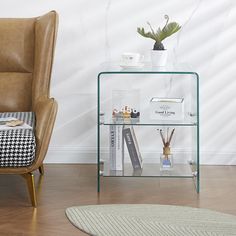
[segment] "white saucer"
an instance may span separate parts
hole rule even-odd
[[[144,63],[140,63],[138,64],[132,65],[128,65],[120,64],[120,68],[121,67],[124,69],[131,69],[140,68],[144,66]]]

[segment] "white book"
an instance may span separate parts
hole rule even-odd
[[[111,125],[110,128],[110,132],[109,136],[110,142],[110,153],[110,170],[123,170],[124,162],[124,147],[122,133],[123,126],[121,125]]]

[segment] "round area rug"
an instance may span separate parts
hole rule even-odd
[[[66,214],[71,223],[83,231],[90,235],[103,236],[173,236],[194,236],[199,235],[201,236],[236,235],[236,216],[221,213],[205,209],[178,206],[162,205],[140,204],[124,204],[120,205],[95,205],[71,207],[66,209]]]

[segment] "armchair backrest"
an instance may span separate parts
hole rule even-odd
[[[52,11],[40,17],[24,19],[4,18],[0,19],[0,112],[21,111],[29,111],[34,110],[35,103],[39,100],[49,96],[49,92],[54,49],[57,30],[58,16],[55,11]]]

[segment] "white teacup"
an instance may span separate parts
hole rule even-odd
[[[132,66],[139,65],[143,59],[143,55],[142,57],[139,53],[132,53],[126,52],[128,53],[123,53],[121,57],[121,64],[125,66]]]

